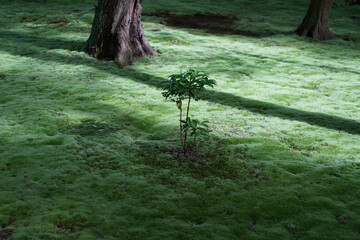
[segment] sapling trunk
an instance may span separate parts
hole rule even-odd
[[[180,108],[180,129],[181,143],[184,151],[185,153],[185,148],[183,139],[183,135],[182,120],[182,107],[180,106],[179,110]]]
[[[189,95],[189,99],[187,108],[186,121],[186,125],[188,122],[189,114],[190,106],[191,98]],[[186,152],[187,142],[187,132],[185,132],[184,140],[185,150]]]

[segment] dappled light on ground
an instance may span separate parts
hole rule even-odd
[[[257,1],[192,1],[176,1],[154,0],[144,2],[143,28],[150,44],[161,53],[158,57],[143,59],[121,70],[113,62],[97,61],[82,51],[90,31],[93,14],[93,1],[34,1],[28,2],[17,0],[1,5],[0,37],[0,185],[0,238],[81,239],[158,239],[359,239],[360,217],[359,199],[360,147],[360,97],[359,35],[357,17],[360,7],[341,4],[333,7],[331,31],[343,34],[349,33],[354,42],[346,42],[339,39],[323,42],[300,38],[290,33],[302,18],[308,4],[305,0],[296,5],[288,1],[266,1],[260,8]],[[178,111],[174,104],[163,100],[161,89],[168,76],[191,67],[205,71],[219,83],[215,89],[205,91],[203,100],[196,102],[193,111],[198,119],[211,121],[210,138],[200,139],[203,147],[199,149],[196,161],[186,161],[174,151],[180,146],[178,130]],[[174,9],[179,10],[176,14],[197,19],[195,26],[176,17]],[[220,29],[213,29],[216,21],[222,21]]]

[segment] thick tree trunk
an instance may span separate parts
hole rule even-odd
[[[314,39],[321,40],[326,40],[338,37],[336,35],[330,32],[328,25],[328,18],[331,10],[332,0],[311,0],[307,13],[301,24],[296,31],[300,36],[306,37],[310,37]]]
[[[142,9],[141,4],[142,0],[99,0],[94,19],[91,34],[87,43],[86,50],[90,55],[99,59],[110,59],[115,61],[120,67],[124,67],[136,60],[144,57],[157,54],[157,52],[150,46],[145,37],[141,24],[141,15]]]

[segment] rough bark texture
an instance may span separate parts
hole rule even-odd
[[[328,20],[332,4],[332,0],[311,0],[307,13],[302,23],[296,31],[300,36],[306,37],[310,37],[314,39],[321,40],[326,40],[338,37],[336,35],[330,32],[328,25]]]
[[[121,68],[140,58],[157,54],[149,44],[146,39],[141,24],[141,15],[142,9],[141,4],[142,0],[99,0],[94,19],[90,36],[87,43],[86,50],[90,55],[99,59],[109,59],[114,60]]]

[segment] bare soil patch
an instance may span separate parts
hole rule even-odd
[[[158,12],[154,13],[142,14],[145,16],[153,16],[165,19],[161,23],[168,26],[175,27],[183,28],[198,29],[203,30],[209,33],[223,35],[227,34],[234,35],[242,35],[256,37],[265,34],[251,31],[238,29],[236,28],[237,22],[241,20],[241,19],[234,17],[230,17],[221,15],[207,14],[183,15],[172,14],[167,12]]]
[[[56,20],[46,23],[49,25],[53,24],[57,25],[64,26],[70,23],[68,22],[70,21],[64,20]]]
[[[21,23],[26,22],[34,22],[38,20],[38,18],[26,17],[21,17],[20,20]]]

